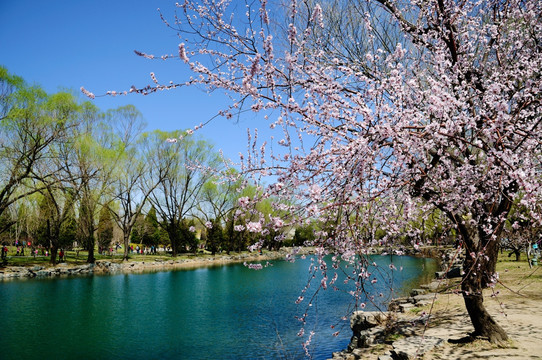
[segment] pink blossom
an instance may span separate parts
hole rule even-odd
[[[256,232],[261,232],[262,230],[262,226],[260,222],[251,222],[247,223],[246,227],[248,231],[253,233]]]
[[[185,62],[186,63],[190,62],[189,61],[189,57],[188,59],[186,52],[185,45],[184,43],[180,43],[178,46],[179,54],[179,58]]]
[[[238,199],[238,203],[241,208],[247,208],[250,203],[250,199],[247,197],[242,197]]]
[[[83,87],[81,85],[80,89],[83,94],[91,99],[94,99],[95,97],[95,95],[91,92],[90,92]]]

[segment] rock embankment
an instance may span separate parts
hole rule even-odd
[[[0,280],[32,278],[40,278],[64,276],[99,274],[134,273],[160,271],[167,271],[171,270],[221,265],[230,263],[249,262],[259,262],[283,258],[292,254],[292,248],[284,248],[278,251],[266,252],[262,254],[256,253],[246,253],[230,255],[204,256],[194,256],[190,258],[176,259],[172,258],[168,259],[150,257],[144,261],[137,261],[119,262],[103,260],[98,261],[94,264],[75,265],[67,263],[60,263],[53,267],[35,266],[8,266],[0,269]],[[309,249],[295,250],[297,255],[309,254],[312,251]]]
[[[96,264],[74,265],[69,266],[65,264],[60,264],[55,267],[33,266],[29,267],[17,266],[10,266],[0,269],[0,279],[10,279],[25,278],[44,277],[62,276],[83,275],[93,274]]]

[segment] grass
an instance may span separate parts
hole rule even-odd
[[[516,302],[524,297],[542,300],[542,265],[531,267],[530,268],[524,253],[519,262],[515,262],[515,257],[509,258],[503,253],[498,261],[496,269],[499,274],[499,280],[494,289],[485,289],[484,294],[485,302],[497,301],[502,303],[506,303],[512,301]],[[464,300],[460,293],[460,279],[450,279],[443,290],[434,303],[421,307],[411,309],[410,311],[413,315],[417,315],[422,312],[437,314],[447,311],[453,312],[465,310]]]

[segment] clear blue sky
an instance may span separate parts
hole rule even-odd
[[[134,54],[134,49],[156,55],[175,54],[180,41],[176,33],[161,22],[157,8],[170,18],[175,10],[175,1],[157,0],[55,0],[51,1],[23,0],[0,0],[0,61],[11,73],[23,77],[28,83],[41,85],[45,90],[51,93],[67,88],[77,90],[82,86],[96,94],[103,94],[108,90],[128,90],[132,84],[138,87],[152,83],[149,74],[153,71],[162,83],[184,81],[189,76],[183,63],[179,60],[162,61],[145,59]],[[99,97],[94,102],[100,109],[105,110],[132,103],[142,112],[150,130],[157,129],[165,130],[184,129],[209,120],[226,103],[223,95],[218,93],[209,95],[199,88],[184,88],[146,96],[132,94],[124,97]],[[256,127],[254,114],[237,123],[220,118],[201,131],[202,136],[214,143],[217,149],[223,149],[226,156],[238,160],[238,152],[246,153],[246,129]]]

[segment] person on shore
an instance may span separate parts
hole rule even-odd
[[[7,246],[3,245],[5,246],[2,246],[1,259],[4,260],[7,256],[8,250]]]
[[[64,253],[63,249],[60,249],[59,256],[59,262],[63,262],[64,260]]]

